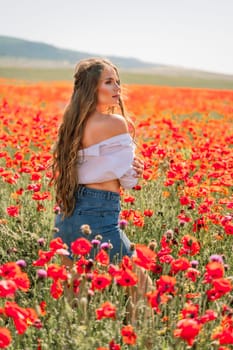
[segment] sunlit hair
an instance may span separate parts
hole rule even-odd
[[[115,71],[118,79],[119,75],[117,68],[107,59],[95,58],[91,58],[80,61],[75,68],[74,79],[74,86],[71,98],[64,112],[62,123],[59,129],[57,142],[54,148],[52,169],[53,173],[52,183],[54,183],[57,203],[61,208],[63,216],[70,216],[73,212],[75,205],[75,193],[79,184],[77,169],[78,163],[78,150],[82,148],[82,139],[87,119],[96,109],[97,105],[97,92],[99,80],[102,72],[106,66],[112,67]],[[131,120],[126,116],[124,104],[121,97],[119,100],[119,111],[126,120],[129,125],[132,124]],[[110,113],[115,113],[114,107],[111,109]]]

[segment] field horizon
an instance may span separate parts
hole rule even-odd
[[[125,70],[121,69],[120,74],[122,83],[127,84],[152,85],[163,86],[183,87],[216,89],[227,90],[233,90],[233,77],[226,75],[227,76],[208,73],[202,75],[201,72],[178,70],[165,69],[161,70],[146,70],[148,69],[140,70]],[[56,68],[46,67],[20,66],[0,66],[0,78],[11,79],[31,82],[52,81],[68,81],[72,82],[73,68],[69,67],[54,67]]]

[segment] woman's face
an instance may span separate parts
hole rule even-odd
[[[120,93],[121,91],[119,79],[114,69],[110,66],[105,66],[101,74],[97,90],[97,109],[102,110],[104,110],[109,107],[119,104]]]

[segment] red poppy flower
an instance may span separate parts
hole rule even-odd
[[[135,197],[131,196],[126,197],[124,198],[124,202],[133,204],[135,201]]]
[[[5,314],[9,317],[13,318],[14,324],[19,334],[23,334],[27,330],[28,326],[33,324],[38,317],[34,309],[29,308],[25,308],[25,309],[21,307],[14,302],[6,302],[5,307]]]
[[[39,259],[33,262],[33,266],[42,266],[42,267],[46,264],[51,260],[55,253],[54,251],[46,251],[48,252],[40,250],[39,249],[38,256],[39,254]]]
[[[47,276],[54,279],[55,280],[59,279],[63,280],[67,280],[68,276],[66,269],[64,265],[60,266],[57,264],[50,264],[47,269]]]
[[[201,329],[201,324],[199,324],[197,320],[188,318],[190,319],[184,319],[180,320],[177,324],[177,328],[174,331],[174,335],[175,337],[179,337],[181,338],[188,343],[189,346],[192,346],[195,340],[195,338],[199,333]]]
[[[116,307],[111,303],[107,301],[101,305],[101,307],[96,310],[96,316],[98,320],[101,320],[103,318],[110,318],[115,319],[116,317]]]
[[[109,265],[110,261],[109,255],[104,249],[100,249],[100,250],[95,257],[95,260],[101,264],[104,265]]]
[[[110,264],[108,268],[108,273],[113,277],[117,276],[120,270],[118,266],[111,264]]]
[[[39,313],[41,316],[45,316],[46,314],[46,309],[47,305],[45,301],[41,301],[39,305]]]
[[[160,241],[160,244],[162,248],[158,253],[158,257],[159,256],[171,253],[172,252],[171,248],[173,245],[173,232],[170,239],[169,239],[167,234],[163,235]]]
[[[194,282],[196,282],[198,276],[200,276],[200,271],[199,271],[196,269],[191,267],[189,268],[188,268],[186,273],[185,275],[186,277]]]
[[[131,258],[128,256],[123,256],[121,263],[121,267],[124,269],[126,268],[132,270],[133,268],[133,264]]]
[[[180,259],[176,259],[171,262],[171,273],[174,274],[178,273],[179,271],[183,271],[187,270],[190,266],[190,263],[188,259],[184,258],[178,258]]]
[[[81,258],[77,260],[75,266],[76,264],[76,269],[77,273],[82,274],[82,273],[86,273],[87,271],[87,267],[89,263],[89,261],[87,259],[86,260],[84,256],[81,256]]]
[[[229,235],[233,235],[233,224],[227,223],[228,224],[224,225],[224,229],[226,234]]]
[[[67,249],[67,245],[64,243],[60,237],[58,237],[52,240],[51,241],[49,247],[51,251],[56,251],[60,249]]]
[[[110,275],[106,274],[98,274],[96,273],[93,275],[91,288],[94,290],[97,289],[97,290],[101,290],[107,288],[111,283],[112,279]]]
[[[114,340],[111,340],[109,344],[109,350],[120,350],[121,348],[119,344],[116,344]]]
[[[83,238],[78,238],[78,239],[71,243],[71,249],[74,255],[85,255],[89,254],[92,248],[92,245],[87,239]]]
[[[165,275],[162,275],[156,282],[157,287],[159,292],[163,294],[164,293],[175,293],[175,289],[176,279],[177,278]]]
[[[204,282],[209,283],[214,279],[218,278],[222,278],[224,275],[224,267],[222,263],[215,261],[211,261],[213,262],[209,262],[206,266],[206,271],[204,275]]]
[[[117,275],[115,277],[116,283],[122,286],[132,286],[137,284],[138,279],[135,273],[129,269],[125,268],[127,269],[122,269],[118,271]]]
[[[209,290],[206,291],[207,297],[208,295],[208,300],[212,300],[210,301],[216,300],[220,298],[224,295],[230,292],[233,288],[231,281],[225,278],[219,278],[212,280],[212,282],[213,288]]]
[[[181,212],[177,217],[181,223],[182,222],[187,223],[191,221],[192,219],[189,217],[183,212]]]
[[[216,311],[212,310],[206,310],[204,315],[200,317],[199,322],[203,324],[205,324],[207,322],[217,319],[218,315]]]
[[[27,187],[28,190],[35,192],[39,192],[41,188],[41,184],[29,184]]]
[[[28,326],[27,321],[27,314],[26,310],[17,305],[15,302],[11,302],[7,301],[5,305],[5,312],[6,316],[13,318],[14,323],[18,333],[21,334],[23,334],[26,330]]]
[[[146,209],[145,211],[144,209],[144,216],[148,216],[149,217],[153,216],[154,212],[154,211],[150,209]]]
[[[12,278],[16,276],[17,274],[21,273],[21,269],[20,269],[19,265],[14,262],[9,262],[0,266],[0,276],[4,277],[5,278]]]
[[[63,292],[63,286],[60,280],[56,279],[58,280],[54,280],[50,288],[50,292],[51,296],[55,299],[59,299],[61,296]]]
[[[134,190],[138,191],[141,190],[142,186],[141,185],[137,185],[133,187],[133,191]]]
[[[206,229],[207,227],[205,223],[205,219],[202,217],[196,220],[195,221],[193,225],[193,232],[199,232],[200,230],[200,229],[204,228],[202,229]]]
[[[3,298],[13,298],[17,289],[17,287],[14,281],[12,280],[1,280],[0,283],[0,297]]]
[[[37,181],[41,179],[41,174],[37,173],[38,172],[35,172],[31,173],[31,181]]]
[[[16,192],[16,194],[21,195],[23,194],[24,190],[23,188],[19,188]]]
[[[152,265],[150,270],[154,273],[152,274],[159,274],[157,275],[161,274],[163,269],[161,265],[157,264],[153,264],[155,265]]]
[[[197,319],[199,311],[199,305],[197,304],[193,304],[193,303],[189,301],[185,307],[181,311],[182,318],[185,319],[191,318],[192,319]]]
[[[184,196],[180,197],[180,204],[183,205],[189,205],[190,204],[190,200],[187,196]]]
[[[223,295],[231,291],[233,288],[232,284],[230,280],[225,278],[216,278],[218,279],[214,279],[212,282],[213,287],[216,289]]]
[[[121,213],[121,218],[127,220],[132,220],[134,217],[134,210],[132,209],[127,210],[126,208],[126,210],[122,210]]]
[[[128,326],[124,326],[121,330],[121,334],[123,338],[123,342],[126,344],[131,345],[135,345],[136,343],[137,336],[133,329],[134,328],[130,325],[126,325]]]
[[[40,200],[51,199],[51,194],[49,192],[45,192],[41,193],[39,192],[37,192],[33,194],[32,197],[33,200]]]
[[[10,331],[6,328],[0,327],[0,347],[1,349],[6,348],[9,346],[12,340]]]
[[[221,345],[229,344],[233,344],[233,327],[225,327],[227,328],[222,327],[219,331],[218,328],[212,335],[212,339],[217,339]]]
[[[30,281],[28,276],[27,273],[22,272],[20,273],[19,273],[14,277],[12,279],[16,285],[18,289],[23,290],[21,291],[27,292],[29,290],[30,286]]]
[[[181,255],[190,255],[192,256],[198,254],[200,250],[200,245],[196,238],[190,235],[185,235],[181,240],[181,242],[183,246],[180,250],[178,254]]]
[[[133,224],[138,227],[143,227],[144,225],[144,217],[142,213],[141,213],[137,210],[134,211]]]
[[[81,278],[74,278],[73,281],[73,292],[74,294],[78,294],[80,289],[79,288],[80,285],[82,280]]]
[[[136,244],[135,249],[137,254],[135,255],[137,256],[133,256],[132,259],[134,262],[136,264],[148,270],[150,269],[151,265],[155,262],[156,258],[156,253],[146,246],[141,244]]]
[[[158,313],[160,313],[159,305],[162,304],[166,303],[168,300],[168,296],[164,294],[162,294],[157,290],[146,293],[146,296],[151,307],[154,310]]]
[[[12,217],[17,217],[19,214],[19,206],[10,206],[5,210],[7,210],[7,214]]]

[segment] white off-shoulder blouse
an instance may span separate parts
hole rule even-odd
[[[133,159],[135,154],[135,145],[129,133],[125,133],[123,134],[117,135],[78,151],[78,155],[79,159],[78,164],[78,178],[80,184],[101,183],[115,179],[119,179],[121,186],[126,189],[134,187],[137,183],[138,179],[135,177],[136,173],[132,166]]]

